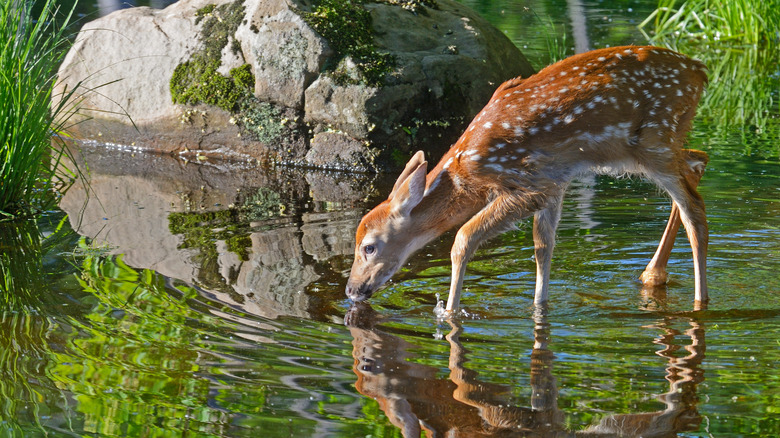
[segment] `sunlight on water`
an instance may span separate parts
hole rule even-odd
[[[187,186],[170,186],[171,169],[161,160],[160,181],[151,175],[117,185],[118,174],[101,180],[102,164],[93,165],[93,191],[124,192],[83,210],[82,230],[90,239],[67,235],[44,260],[57,273],[47,285],[29,283],[39,290],[3,313],[3,427],[10,435],[63,435],[72,432],[117,436],[184,434],[206,436],[306,436],[420,435],[415,424],[440,432],[456,430],[474,437],[514,431],[602,433],[750,434],[776,430],[777,372],[780,308],[777,301],[780,222],[775,208],[780,167],[773,149],[755,140],[749,153],[741,143],[707,136],[707,124],[698,124],[692,146],[708,150],[712,158],[702,186],[712,231],[710,274],[713,300],[707,311],[693,313],[690,251],[681,235],[670,266],[671,282],[666,289],[644,290],[636,279],[654,248],[668,214],[668,202],[644,181],[600,178],[575,184],[566,203],[554,260],[549,308],[533,307],[534,269],[530,222],[482,247],[468,269],[462,303],[466,313],[454,319],[441,318],[449,283],[449,233],[411,259],[402,272],[367,304],[349,305],[342,290],[351,259],[352,235],[360,212],[377,202],[378,192],[356,208],[323,192],[301,198],[245,187],[237,192],[230,181],[317,181],[318,175],[231,172],[227,180],[219,169],[199,169],[217,188],[203,191],[198,180]],[[248,196],[230,215],[218,209],[186,210],[186,204],[229,204],[221,195]],[[84,204],[75,190],[64,203],[80,210]]]
[[[711,159],[701,185],[710,227],[709,275],[711,304],[705,311],[693,311],[693,279],[690,247],[681,231],[669,265],[669,285],[645,289],[637,279],[654,250],[670,212],[669,201],[648,183],[634,179],[593,178],[575,182],[567,194],[554,257],[548,307],[533,306],[535,271],[530,221],[482,246],[467,268],[460,314],[448,319],[444,307],[450,279],[452,232],[444,235],[413,256],[389,284],[365,303],[350,303],[343,292],[354,252],[354,230],[362,214],[388,195],[393,175],[381,178],[278,167],[274,169],[184,164],[172,158],[84,148],[82,158],[90,164],[90,198],[83,187],[74,186],[62,200],[60,211],[42,221],[44,240],[32,224],[0,225],[0,436],[205,436],[246,437],[461,436],[774,436],[780,428],[780,201],[780,130],[730,129],[699,119],[690,137],[690,147],[706,151]],[[634,22],[649,13],[654,2],[608,5],[584,1],[593,45],[635,42]],[[518,2],[463,1],[502,27],[516,43],[525,38],[521,25],[536,21]],[[545,2],[531,2],[539,14],[556,11]],[[776,108],[769,119],[770,129],[780,118]]]

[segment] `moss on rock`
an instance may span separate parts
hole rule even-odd
[[[277,106],[267,102],[263,102],[253,97],[242,101],[240,109],[235,119],[238,124],[254,138],[265,143],[269,143],[277,141],[278,139],[286,137],[290,130],[285,121],[283,110]]]
[[[435,0],[378,0],[377,2],[398,6],[415,13],[418,13],[424,10],[424,8],[438,9],[438,5]]]
[[[219,61],[209,60],[202,56],[194,56],[193,59],[177,66],[171,78],[170,86],[173,102],[179,104],[197,105],[203,103],[219,107],[229,112],[236,110],[240,101],[252,90],[247,87],[245,74],[241,74],[239,81],[234,77],[226,77],[217,72],[220,65]]]
[[[170,80],[170,89],[173,103],[193,105],[203,103],[216,106],[230,112],[237,110],[239,101],[252,94],[254,85],[254,78],[251,72],[251,66],[247,65],[232,70],[229,78],[217,72],[221,64],[222,51],[227,45],[243,19],[244,13],[243,0],[216,6],[212,4],[205,6],[196,12],[196,23],[205,18],[201,32],[202,49],[194,54],[191,60],[177,66]]]
[[[240,44],[232,38],[244,17],[244,9],[243,0],[237,1],[218,6],[208,5],[196,11],[196,22],[204,20],[201,31],[202,49],[194,54],[190,60],[179,65],[175,69],[170,81],[171,96],[174,103],[190,105],[204,104],[216,106],[234,115],[233,120],[246,133],[252,138],[267,143],[275,142],[286,135],[290,134],[290,126],[285,122],[283,110],[275,105],[259,101],[254,95],[255,79],[250,65],[246,64],[233,69],[225,76],[218,72],[222,61],[222,52],[232,40],[231,51],[242,56]]]
[[[338,83],[363,83],[374,86],[383,85],[385,75],[391,71],[395,65],[395,59],[391,54],[378,52],[373,40],[370,14],[363,6],[363,0],[320,0],[314,4],[312,12],[301,12],[303,19],[329,42],[337,54],[329,69]],[[354,72],[346,71],[354,65]],[[349,57],[349,62],[341,62]]]

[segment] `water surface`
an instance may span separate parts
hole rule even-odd
[[[669,268],[669,287],[645,290],[637,279],[655,249],[670,210],[668,200],[649,184],[635,179],[594,178],[573,184],[566,201],[554,256],[549,307],[533,308],[534,267],[530,221],[484,245],[469,266],[462,301],[466,314],[449,323],[433,317],[438,293],[444,299],[449,283],[451,232],[420,251],[370,303],[353,307],[344,295],[356,225],[363,214],[387,195],[393,179],[285,168],[262,168],[217,162],[187,163],[174,158],[83,145],[81,158],[90,164],[90,187],[75,185],[41,225],[52,238],[41,241],[34,226],[1,226],[5,302],[0,310],[0,436],[419,436],[422,430],[434,436],[775,436],[780,428],[780,279],[780,139],[771,131],[727,128],[698,120],[689,143],[712,157],[700,189],[707,204],[710,231],[709,276],[711,304],[705,311],[693,311],[693,281],[690,249],[681,231]],[[632,23],[648,12],[648,2],[612,4],[585,1],[589,38],[593,46],[640,42]],[[492,20],[521,14],[522,4],[478,2],[472,5]],[[567,22],[567,5],[535,2],[560,15],[555,20]],[[769,122],[778,123],[776,107]]]

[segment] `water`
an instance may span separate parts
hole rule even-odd
[[[431,435],[478,436],[775,436],[780,430],[780,279],[780,141],[772,131],[733,130],[699,119],[691,135],[691,147],[707,151],[711,159],[700,190],[707,204],[711,235],[709,259],[710,307],[694,313],[691,252],[681,232],[669,266],[670,284],[666,289],[644,290],[637,279],[655,248],[669,213],[668,201],[652,186],[639,180],[602,178],[575,183],[567,196],[554,257],[549,308],[533,308],[534,263],[530,221],[484,246],[469,265],[462,302],[466,313],[454,322],[436,319],[437,294],[447,296],[451,232],[419,252],[370,303],[352,307],[344,295],[356,225],[363,213],[387,195],[393,179],[281,168],[262,169],[216,162],[185,163],[172,158],[84,146],[83,157],[91,166],[90,198],[83,186],[74,186],[41,225],[49,239],[40,242],[35,226],[0,226],[3,259],[4,299],[0,313],[0,436],[403,436],[420,436],[420,427]],[[650,12],[647,2],[614,6],[585,2],[592,46],[639,41],[631,24]],[[493,22],[509,21],[521,6],[508,2],[475,4]]]

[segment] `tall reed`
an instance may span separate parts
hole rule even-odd
[[[69,177],[60,165],[60,160],[66,152],[62,143],[52,139],[52,134],[61,132],[75,108],[72,102],[73,90],[68,91],[55,105],[51,103],[57,68],[69,45],[65,31],[72,15],[72,10],[55,24],[54,18],[57,13],[56,0],[46,0],[39,16],[31,16],[34,0],[5,0],[0,3],[0,131],[0,220],[29,216],[54,206],[57,200],[57,188],[61,188]]]
[[[640,29],[652,22],[654,38],[669,39],[695,39],[703,41],[720,41],[745,45],[760,45],[775,43],[775,48],[779,37],[777,33],[780,29],[780,2],[775,0],[659,0],[658,8],[640,25]]]
[[[780,0],[659,0],[658,8],[639,26],[650,41],[701,59],[709,68],[710,84],[701,104],[699,113],[717,126],[747,128],[759,132],[780,131],[780,125],[776,115],[780,84]]]

